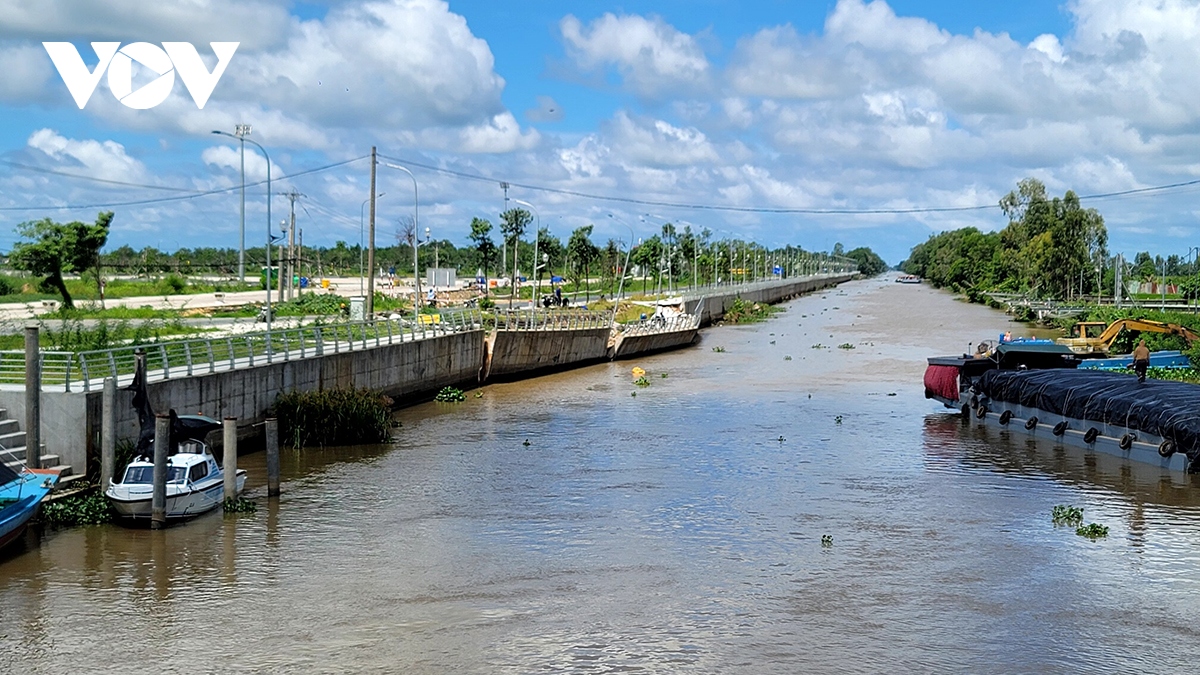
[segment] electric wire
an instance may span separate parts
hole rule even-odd
[[[8,206],[0,208],[4,212],[42,210],[75,210],[127,206],[136,206],[192,200],[197,198],[232,192],[242,189],[240,185],[200,192],[185,195],[119,202],[102,202],[90,204],[65,205]],[[278,178],[272,178],[272,182],[288,179],[329,170],[369,158],[369,155],[365,155],[285,175]],[[246,188],[261,186],[266,184],[266,179],[246,184]]]

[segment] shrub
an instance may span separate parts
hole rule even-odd
[[[390,432],[392,399],[377,391],[351,388],[308,392],[291,392],[280,394],[276,400],[275,412],[280,424],[281,441],[290,442],[293,447],[364,444],[387,442]]]

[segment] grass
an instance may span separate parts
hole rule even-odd
[[[735,324],[745,324],[762,322],[783,311],[782,308],[763,303],[750,303],[736,297],[724,314],[723,321]]]
[[[205,332],[208,330],[186,326],[177,320],[169,321],[153,319],[134,323],[125,319],[116,321],[100,320],[94,327],[86,327],[79,319],[69,319],[59,327],[53,327],[41,321],[39,327],[39,344],[44,350],[74,352],[107,349],[120,346],[150,344]],[[22,349],[24,345],[24,334],[0,334],[0,350]]]

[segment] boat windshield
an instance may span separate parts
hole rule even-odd
[[[153,484],[153,466],[129,466],[123,481],[124,484]],[[178,467],[172,466],[168,468],[168,482],[173,483],[182,482],[186,474],[187,469],[184,467]]]

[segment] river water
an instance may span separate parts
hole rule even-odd
[[[276,505],[262,497],[262,454],[245,457],[259,512],[233,517],[212,514],[160,533],[109,526],[35,533],[0,559],[0,672],[590,673],[1013,672],[1194,672],[1200,662],[1200,483],[1070,448],[1039,445],[1017,434],[967,428],[922,395],[925,356],[955,353],[1011,327],[1005,316],[928,288],[869,279],[796,300],[767,324],[709,329],[692,349],[484,388],[461,404],[430,404],[404,409],[396,445],[284,454],[284,495]],[[1054,504],[1082,506],[1087,520],[1110,526],[1111,536],[1094,543],[1050,523]],[[646,368],[651,386],[635,388],[630,368]]]

